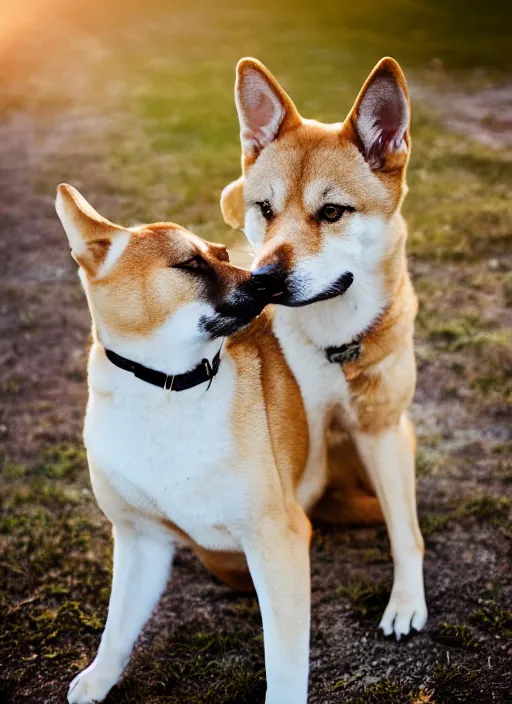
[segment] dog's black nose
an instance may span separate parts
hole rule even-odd
[[[286,277],[283,271],[278,265],[271,263],[260,267],[251,273],[250,285],[252,292],[256,295],[266,298],[270,300],[277,299],[284,294],[286,286],[285,281]]]

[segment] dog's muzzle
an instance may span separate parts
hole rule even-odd
[[[282,268],[278,265],[272,264],[266,264],[251,273],[250,285],[250,289],[253,296],[261,298],[269,302],[279,302],[279,298],[283,296],[286,292],[286,275]]]
[[[308,295],[308,284],[307,280],[302,281],[297,277],[289,276],[279,263],[270,263],[256,269],[251,275],[250,285],[253,295],[260,298],[268,303],[274,303],[292,307],[300,307],[339,296],[346,292],[353,282],[354,278],[352,272],[345,272],[333,282],[324,290],[313,296]]]

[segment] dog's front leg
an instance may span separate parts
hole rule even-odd
[[[73,704],[86,704],[103,701],[109,691],[118,681],[126,665],[137,637],[154,609],[168,581],[175,548],[172,542],[165,539],[140,533],[131,527],[118,525],[113,528],[114,546],[113,573],[112,588],[106,625],[96,657],[93,662],[72,680],[68,694],[68,703]]]
[[[382,508],[389,534],[394,565],[394,580],[390,599],[379,626],[387,636],[394,632],[397,639],[409,633],[411,626],[417,630],[422,629],[427,619],[423,577],[423,562],[424,544],[418,522],[416,504],[414,451],[408,429],[407,417],[403,415],[398,425],[377,434],[354,432],[353,436]]]
[[[307,699],[309,656],[310,606],[310,563],[309,558],[310,524],[302,510],[295,505],[283,516],[278,519],[264,518],[252,532],[244,546],[249,567],[256,590],[262,615],[267,685],[266,704],[305,704]]]

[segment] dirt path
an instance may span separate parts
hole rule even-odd
[[[88,197],[114,220],[124,211],[126,197],[111,143],[127,124],[123,89],[110,77],[101,102],[91,103],[96,73],[108,50],[90,34],[66,25],[68,47],[70,30],[76,32],[72,43],[83,64],[82,83],[76,84],[76,72],[67,73],[68,50],[59,54],[63,28],[54,28],[55,62],[28,86],[37,110],[21,101],[15,72],[5,92],[13,107],[0,127],[0,433],[2,468],[1,491],[7,510],[2,519],[1,598],[4,619],[0,635],[0,697],[11,704],[64,703],[68,680],[94,655],[106,612],[110,575],[110,530],[91,497],[80,436],[86,390],[85,365],[90,319],[64,237],[53,211],[54,186],[74,174],[74,184],[95,184]],[[313,601],[310,703],[392,704],[428,702],[443,704],[506,702],[512,700],[512,636],[510,542],[512,536],[511,395],[512,260],[509,229],[499,233],[473,255],[443,260],[418,255],[411,257],[411,268],[422,305],[417,328],[419,379],[413,410],[420,438],[418,462],[420,511],[426,542],[426,580],[430,617],[426,631],[398,644],[380,637],[375,627],[390,592],[391,568],[386,534],[382,528],[344,531],[319,526],[313,540]],[[212,580],[185,549],[178,554],[173,581],[138,645],[125,678],[109,700],[121,704],[173,702],[246,703],[263,700],[264,684],[260,618],[256,600],[235,595]],[[473,98],[473,111],[462,101],[452,128],[494,143],[510,130],[482,117],[481,104],[491,116],[503,95],[489,90]],[[500,172],[504,188],[511,169],[495,155],[487,158]],[[417,85],[418,96],[430,104],[433,89]],[[144,136],[137,132],[137,146],[144,155]]]
[[[429,75],[424,84],[412,83],[412,98],[422,101],[441,119],[445,126],[451,130],[487,146],[497,149],[506,148],[512,146],[512,83],[504,80],[497,85],[489,82],[486,87],[470,90],[463,90],[454,80],[438,72]]]

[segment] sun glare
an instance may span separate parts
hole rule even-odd
[[[1,51],[16,41],[23,30],[35,23],[44,20],[51,21],[50,11],[62,0],[22,0],[20,3],[12,0],[0,0],[0,51]]]

